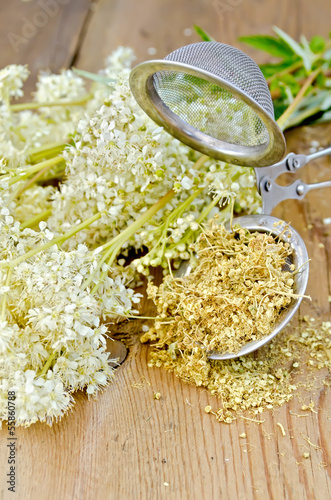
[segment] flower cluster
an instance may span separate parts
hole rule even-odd
[[[112,277],[107,276],[97,294],[92,295],[89,289],[82,286],[87,277],[97,268],[97,258],[94,252],[90,252],[85,245],[78,245],[77,249],[67,252],[54,245],[47,251],[38,253],[34,259],[24,260],[14,265],[15,260],[37,245],[52,242],[54,236],[43,221],[39,225],[39,232],[28,228],[20,231],[20,226],[4,206],[0,226],[2,237],[0,250],[1,258],[0,279],[1,301],[0,360],[0,405],[1,419],[6,418],[6,406],[7,390],[16,391],[17,424],[29,424],[38,420],[50,421],[52,417],[59,417],[74,402],[71,395],[74,390],[86,388],[88,394],[93,394],[110,380],[112,373],[108,363],[110,354],[106,350],[107,327],[100,321],[105,317],[112,318],[134,311],[133,304],[139,302],[140,296],[124,286],[126,275],[124,270],[119,268],[120,275],[113,268]]]
[[[176,259],[189,255],[187,249],[193,238],[185,236],[185,243],[178,236],[184,236],[185,231],[181,222],[181,212],[185,211],[195,238],[199,229],[200,215],[218,195],[223,200],[235,196],[237,210],[256,211],[260,205],[253,176],[250,170],[206,159],[197,172],[196,165],[199,161],[199,155],[166,133],[144,114],[135,101],[128,86],[128,72],[126,68],[121,72],[111,75],[118,80],[116,85],[101,107],[78,123],[75,145],[66,150],[67,176],[54,196],[55,209],[49,223],[55,229],[61,227],[68,229],[71,225],[101,211],[106,213],[97,223],[78,234],[76,238],[69,241],[67,245],[76,245],[78,241],[94,246],[102,244],[109,235],[115,235],[137,219],[140,215],[159,200],[172,187],[176,193],[172,201],[140,232],[136,232],[127,245],[138,250],[146,245],[150,252],[159,245],[160,231],[164,240],[163,250],[151,258],[144,258],[144,270],[148,274],[148,265],[160,265],[166,266],[170,254]],[[196,194],[191,205],[185,202],[193,190]],[[212,212],[207,216],[212,216],[219,209],[216,203]],[[169,217],[166,230],[160,229]],[[177,251],[176,244],[186,249]],[[141,270],[142,262],[137,264]],[[112,72],[108,68],[108,77]]]
[[[29,75],[29,71],[26,66],[18,65],[10,65],[0,71],[0,95],[2,103],[3,104],[9,105],[11,97],[17,98],[23,96],[23,91],[22,89],[25,81]]]
[[[133,289],[141,272],[148,275],[150,266],[161,265],[167,274],[170,262],[176,267],[181,260],[193,258],[190,247],[201,231],[202,222],[219,212],[226,218],[233,203],[237,211],[257,211],[260,205],[252,171],[205,158],[173,138],[146,116],[136,103],[129,89],[128,79],[134,55],[131,49],[120,47],[107,59],[105,69],[97,75],[84,74],[94,80],[88,91],[81,76],[72,71],[65,71],[58,75],[40,74],[32,103],[14,104],[9,100],[20,96],[28,71],[24,66],[10,66],[0,73],[1,118],[0,123],[0,323],[0,420],[6,420],[6,392],[15,389],[17,396],[17,419],[19,424],[29,424],[38,420],[48,421],[61,416],[73,403],[73,391],[84,388],[92,395],[112,378],[106,342],[108,332],[103,320],[115,320],[139,313],[134,309],[141,298]],[[144,256],[131,262],[126,259],[130,249],[143,250]]]
[[[67,177],[55,195],[54,204],[62,210],[54,212],[49,222],[54,228],[59,227],[59,220],[68,227],[77,220],[82,220],[104,210],[105,215],[96,226],[79,234],[77,238],[90,244],[99,245],[110,235],[117,233],[138,218],[141,213],[160,199],[173,185],[178,176],[178,172],[187,172],[194,164],[189,158],[188,149],[164,132],[141,111],[132,97],[127,80],[118,82],[115,88],[103,105],[89,117],[80,121],[77,128],[78,134],[75,138],[75,144],[64,153],[67,163]],[[72,240],[70,244],[77,243]]]

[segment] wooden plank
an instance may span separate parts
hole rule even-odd
[[[33,0],[27,3],[20,0],[1,1],[0,12],[0,27],[1,67],[11,64],[28,64],[31,74],[25,88],[27,94],[34,89],[37,73],[41,70],[49,70],[55,72],[70,66],[75,55],[80,36],[87,18],[90,13],[91,0]]]
[[[307,0],[300,0],[295,3],[290,3],[286,0],[217,0],[144,0],[139,2],[132,0],[99,0],[95,6],[87,34],[82,44],[77,63],[79,67],[92,71],[99,70],[106,56],[119,45],[135,47],[138,62],[146,59],[163,57],[180,46],[201,40],[192,29],[195,24],[199,25],[218,41],[239,47],[260,62],[268,60],[268,56],[261,54],[238,42],[238,36],[243,35],[261,33],[271,33],[273,24],[278,26],[297,38],[302,34],[310,37],[316,34],[327,36],[330,30],[329,20],[331,9],[328,0],[318,0],[314,3]],[[152,56],[147,52],[152,48],[157,50]],[[192,30],[188,37],[185,30]]]
[[[17,497],[29,500],[47,499],[167,499],[204,498],[227,499],[331,499],[330,433],[331,401],[327,388],[302,395],[306,402],[313,399],[319,414],[311,413],[303,419],[289,413],[301,414],[301,402],[297,398],[277,411],[264,413],[265,423],[259,425],[240,419],[231,425],[221,424],[204,412],[205,405],[217,406],[216,400],[205,391],[186,385],[173,375],[162,370],[147,368],[148,346],[141,346],[138,339],[143,320],[116,326],[118,331],[129,335],[129,356],[116,373],[116,379],[96,401],[87,402],[86,394],[78,393],[73,411],[51,428],[40,424],[17,430],[19,463]],[[301,33],[326,35],[329,30],[330,6],[328,0],[302,1],[222,0],[223,14],[216,7],[216,2],[204,0],[140,0],[99,0],[88,23],[85,19],[86,34],[77,57],[77,64],[84,69],[95,71],[101,67],[104,57],[119,44],[135,46],[139,60],[148,59],[148,48],[156,47],[158,58],[180,46],[199,39],[196,35],[187,36],[182,32],[196,22],[220,41],[236,45],[237,35],[261,32],[269,33],[274,23],[296,37]],[[275,214],[290,222],[303,235],[312,259],[309,292],[314,300],[311,308],[307,303],[302,307],[301,315],[309,312],[324,318],[331,317],[328,297],[331,287],[331,227],[323,225],[322,218],[331,217],[330,194],[326,191],[312,193],[301,203],[289,201],[276,208]],[[61,17],[61,26],[50,29],[51,36],[32,40],[24,56],[36,67],[68,65],[77,51],[77,45],[88,2],[81,0],[69,5],[71,14]],[[306,152],[310,139],[316,139],[325,144],[330,143],[331,129],[318,127],[296,131],[287,135],[289,150]],[[302,175],[306,181],[330,179],[330,160],[324,159],[305,169]],[[0,470],[5,471],[7,466],[6,435],[5,429],[0,435]],[[14,19],[18,0],[6,5],[7,19]],[[1,499],[12,498],[2,478],[0,485]],[[152,304],[144,299],[141,310],[146,314],[153,314]],[[307,436],[322,449],[315,449],[304,440]],[[284,424],[287,436],[282,436],[277,422]],[[22,4],[22,9],[31,9],[37,2]],[[245,49],[259,61],[264,58],[253,51]],[[311,456],[307,461],[302,454],[309,449]],[[162,398],[156,401],[152,395],[161,392]],[[238,437],[243,431],[247,434],[246,441]],[[139,389],[134,386],[138,381],[143,386]],[[2,26],[1,36],[7,33]]]

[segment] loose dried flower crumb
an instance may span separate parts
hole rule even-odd
[[[161,396],[161,393],[159,392],[155,393],[154,394],[154,399],[156,400],[160,400]]]
[[[304,411],[308,410],[312,412],[317,414],[316,410],[314,409],[314,405],[315,406],[313,401],[312,401],[308,404],[310,405],[302,405],[301,409]]]
[[[324,368],[331,369],[331,321],[317,322],[310,315],[306,315],[299,326],[290,325],[269,343],[255,352],[246,356],[226,361],[215,361],[208,359],[205,349],[196,343],[196,339],[186,336],[187,344],[183,342],[184,335],[182,325],[178,327],[179,321],[164,324],[156,323],[142,339],[143,342],[153,341],[154,349],[148,366],[163,367],[172,371],[186,382],[201,387],[207,388],[209,392],[219,398],[219,410],[212,411],[211,406],[206,406],[205,411],[214,415],[219,422],[231,423],[238,417],[261,424],[264,421],[257,416],[266,410],[281,406],[290,400],[297,390],[316,388],[316,384],[328,385],[328,373],[322,372],[317,381],[312,374]],[[251,418],[243,415],[246,409],[258,418]],[[311,374],[303,381],[301,375],[304,370]],[[169,293],[168,304],[175,299]],[[159,290],[155,287],[152,291],[155,297]],[[291,358],[286,354],[292,352]],[[309,361],[315,361],[313,366]]]
[[[305,452],[304,454],[303,452],[303,456],[306,460],[307,459],[310,457],[310,453],[309,452]]]
[[[280,429],[283,436],[286,436],[286,433],[284,428],[282,424],[281,423],[277,423],[277,427],[278,425]]]

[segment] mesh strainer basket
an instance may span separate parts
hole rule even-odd
[[[130,77],[130,85],[134,96],[140,106],[152,119],[180,141],[201,152],[217,159],[244,166],[259,167],[272,165],[283,157],[285,150],[285,141],[282,133],[274,119],[274,108],[267,83],[257,64],[239,49],[217,42],[202,42],[183,47],[169,54],[165,59],[148,61],[137,65],[132,71]]]

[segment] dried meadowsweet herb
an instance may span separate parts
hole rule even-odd
[[[289,401],[298,388],[310,389],[312,384],[327,384],[327,374],[324,369],[321,380],[312,381],[316,377],[306,377],[302,380],[303,370],[311,372],[325,368],[331,369],[331,322],[317,323],[307,316],[299,327],[289,326],[269,343],[255,352],[239,358],[222,361],[209,360],[205,346],[209,346],[213,340],[210,333],[207,342],[200,333],[203,329],[205,316],[201,312],[199,320],[191,318],[192,296],[198,301],[201,309],[204,304],[203,299],[210,301],[209,316],[216,314],[211,309],[211,304],[218,307],[223,306],[224,302],[215,299],[221,295],[217,290],[213,295],[208,293],[208,286],[214,286],[218,279],[210,271],[217,257],[217,269],[222,268],[220,245],[216,235],[221,232],[228,261],[232,256],[232,262],[245,262],[244,258],[238,261],[239,249],[244,240],[247,246],[251,243],[262,258],[267,260],[270,273],[281,278],[292,279],[284,273],[280,275],[275,270],[275,262],[281,265],[274,253],[265,252],[266,245],[277,245],[277,242],[261,241],[260,235],[250,235],[240,231],[232,243],[235,250],[231,254],[230,237],[223,229],[214,227],[200,238],[197,251],[207,249],[200,253],[200,264],[187,280],[168,277],[160,287],[149,286],[149,293],[156,303],[162,316],[174,315],[174,321],[164,320],[156,321],[155,326],[142,336],[142,342],[152,341],[154,346],[148,366],[163,367],[171,371],[188,383],[207,388],[212,395],[218,396],[218,410],[213,410],[209,404],[204,411],[212,414],[221,422],[230,423],[246,410],[258,415],[265,410],[280,406]],[[275,280],[273,290],[282,286],[289,294],[293,293],[289,284]],[[285,259],[289,251],[286,247],[278,246],[278,255]],[[202,271],[198,271],[201,265],[201,259],[204,259],[205,280]],[[200,287],[192,279],[192,275],[201,279]],[[233,267],[238,272],[237,281],[240,290],[239,270]],[[264,248],[264,257],[261,255],[260,248]],[[220,335],[215,321],[215,332]],[[224,275],[224,280],[229,284],[230,280]],[[262,296],[263,286],[259,290]],[[231,318],[231,307],[228,314]],[[193,311],[197,315],[197,307]],[[184,316],[188,310],[190,315]],[[275,301],[278,305],[275,293]],[[313,365],[308,361],[314,361]]]
[[[308,317],[305,322],[299,327],[288,326],[285,331],[269,343],[255,352],[243,357],[224,361],[214,361],[208,359],[205,352],[197,347],[192,353],[185,351],[179,352],[174,345],[170,352],[165,341],[176,343],[176,337],[166,329],[166,325],[158,329],[154,339],[159,341],[157,349],[151,354],[150,366],[163,367],[172,371],[186,382],[207,388],[211,394],[219,397],[219,410],[213,411],[210,405],[207,412],[212,414],[221,422],[230,423],[246,410],[258,414],[268,409],[281,406],[292,398],[295,391],[301,389],[305,391],[322,385],[327,387],[331,368],[331,322],[327,321],[319,324],[312,323]],[[294,358],[300,360],[301,372],[293,368],[293,364],[286,354],[291,350]],[[318,357],[320,364],[310,365],[308,360]],[[311,376],[316,372],[320,377]],[[307,371],[311,373],[308,378]]]
[[[193,350],[198,345],[209,351],[237,353],[247,342],[259,340],[271,333],[280,311],[289,305],[294,294],[292,271],[284,271],[284,267],[292,252],[290,245],[267,233],[251,232],[242,228],[238,228],[232,232],[227,231],[224,226],[214,222],[207,231],[201,235],[195,246],[198,257],[198,265],[190,275],[182,278],[166,277],[159,289],[150,285],[148,292],[155,302],[161,315],[174,317],[174,325],[169,331],[176,330],[177,348],[181,350]]]

